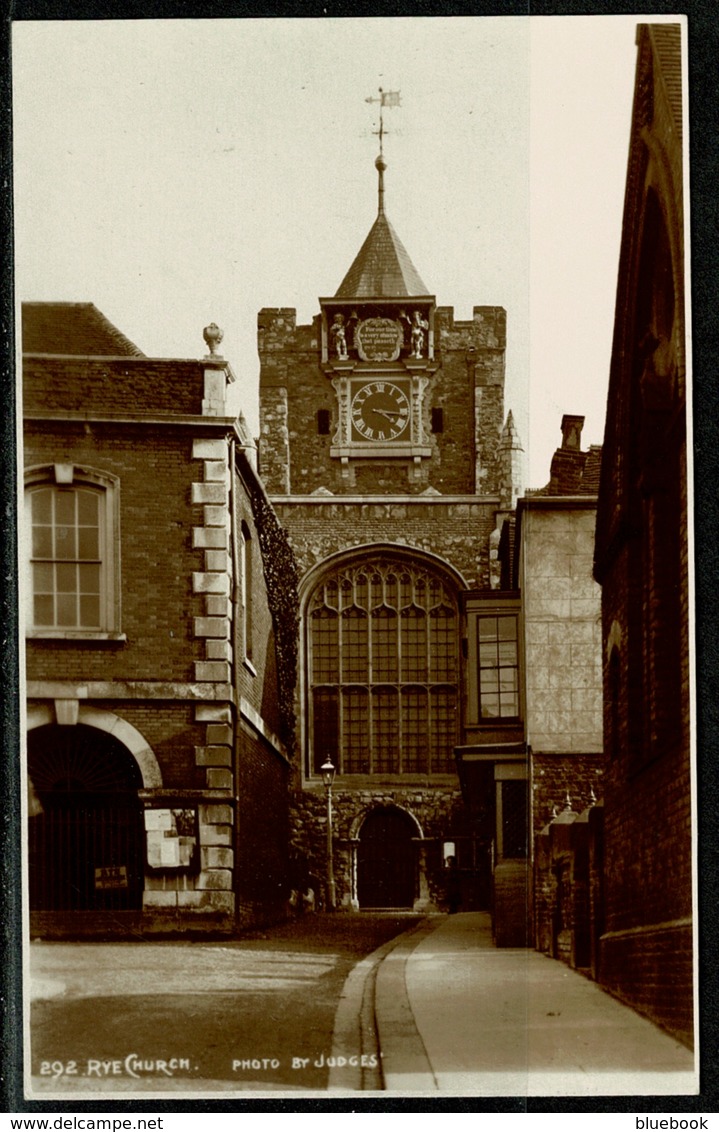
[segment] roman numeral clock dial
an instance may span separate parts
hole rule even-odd
[[[383,442],[409,439],[408,424],[410,417],[410,406],[408,397],[405,391],[395,383],[383,381],[372,381],[361,385],[354,394],[351,404],[351,414],[353,439],[375,442]]]

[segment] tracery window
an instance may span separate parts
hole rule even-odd
[[[458,621],[455,601],[445,583],[423,566],[384,558],[342,567],[319,584],[308,605],[309,770],[316,773],[329,755],[341,774],[437,774],[454,772],[453,751],[457,738]]]

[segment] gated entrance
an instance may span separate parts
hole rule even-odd
[[[28,732],[28,775],[42,811],[29,818],[29,879],[31,911],[67,912],[140,909],[142,905],[144,865],[144,835],[142,811],[137,792],[143,785],[140,770],[129,751],[110,735],[85,725],[69,726],[47,725]]]
[[[415,840],[418,836],[418,828],[409,814],[395,807],[378,807],[370,812],[360,830],[357,857],[357,876],[359,908],[412,908],[417,894],[417,861]]]

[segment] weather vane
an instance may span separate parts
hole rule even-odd
[[[379,131],[372,131],[379,135],[380,149],[380,157],[383,157],[383,138],[384,134],[383,113],[384,108],[393,108],[401,106],[399,91],[385,91],[379,87],[379,98],[369,97],[364,100],[371,104],[379,104],[380,112]]]

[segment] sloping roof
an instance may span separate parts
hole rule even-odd
[[[429,291],[420,277],[407,252],[384,212],[380,212],[353,263],[336,293],[338,298],[401,297],[429,295]]]
[[[24,302],[22,306],[22,344],[24,353],[35,353],[88,356],[123,356],[144,357],[143,352],[123,334],[91,303],[55,302]]]
[[[664,86],[679,140],[682,136],[682,82],[681,59],[681,28],[679,24],[658,24],[647,27],[654,52],[659,64],[659,77]]]

